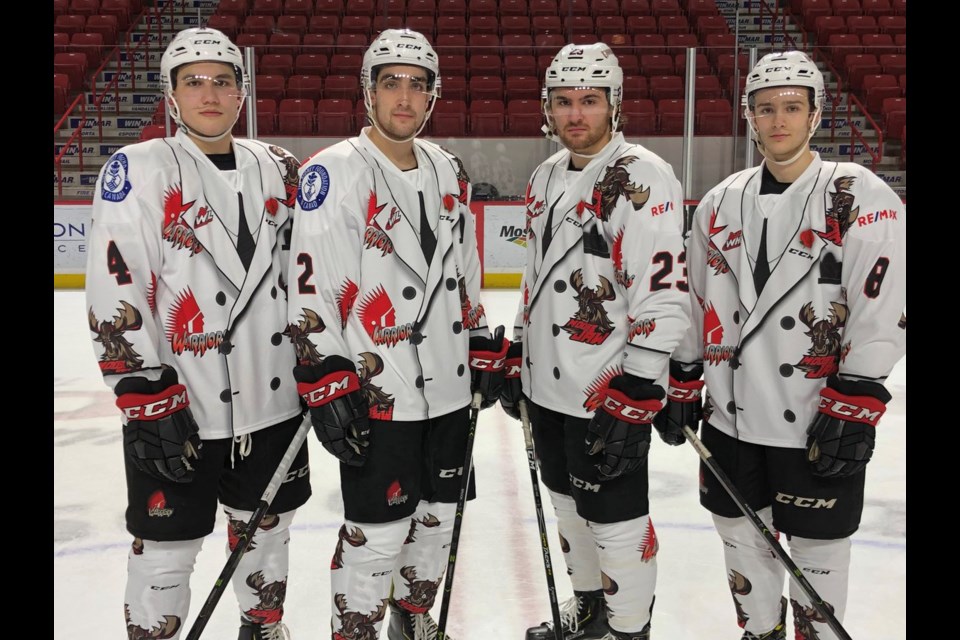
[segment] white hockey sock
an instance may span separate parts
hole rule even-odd
[[[558,522],[558,527],[564,559],[574,591],[594,591],[602,588],[600,562],[594,541],[594,537],[586,520],[577,514],[575,500],[570,496],[548,490]]]
[[[289,562],[289,528],[296,510],[278,515],[265,515],[257,529],[246,551],[241,558],[231,579],[243,617],[255,623],[266,624],[279,622],[283,616],[283,605],[285,600]],[[226,552],[228,557],[238,542],[237,535],[251,518],[254,513],[224,507],[228,520],[228,541]]]
[[[177,640],[183,632],[189,610],[191,592],[189,583],[197,555],[202,547],[203,539],[169,542],[142,540],[137,538],[128,555],[128,575],[125,593],[125,614],[129,637],[160,637]]]
[[[713,515],[714,524],[724,544],[724,552],[728,583],[734,600],[739,624],[746,630],[758,635],[771,631],[780,622],[781,602],[786,572],[766,542],[746,517],[729,518]],[[757,511],[758,515],[772,532],[772,509],[768,507]]]
[[[393,597],[401,607],[413,613],[424,613],[432,607],[449,559],[449,549],[456,512],[456,504],[429,503],[421,501],[409,522],[409,529],[394,568],[393,581]]]
[[[604,593],[608,609],[608,618],[611,628],[620,632],[640,632],[650,620],[657,575],[656,553],[659,547],[650,516],[642,517],[622,522],[607,524],[590,523],[599,556]]]
[[[339,538],[331,565],[331,594],[334,610],[330,629],[347,637],[361,637],[361,630],[369,637],[377,638],[388,608],[391,578],[394,566],[409,528],[409,518],[392,522],[377,524],[363,524],[346,521],[339,531]]]
[[[847,598],[851,547],[850,538],[831,540],[817,540],[790,536],[789,543],[792,559],[820,597],[834,608],[833,612],[838,621],[843,622]],[[833,640],[837,637],[828,625],[810,604],[810,600],[803,591],[791,580],[789,593],[794,614],[795,627],[807,638],[818,638],[822,640]]]

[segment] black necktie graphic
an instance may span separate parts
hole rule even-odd
[[[427,263],[430,263],[436,248],[437,240],[430,227],[430,223],[426,213],[424,200],[422,192],[419,194],[420,210],[421,214],[420,221],[420,238],[422,250]]]
[[[762,226],[760,245],[757,256],[755,268],[753,274],[757,295],[759,296],[770,275],[770,270],[767,255],[767,219],[765,218]]]
[[[246,220],[245,215],[242,196],[238,194],[239,204],[239,223],[238,230],[237,251],[245,269],[248,271],[255,251],[255,243]]]

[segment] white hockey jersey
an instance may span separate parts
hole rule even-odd
[[[488,331],[480,297],[480,267],[474,219],[469,207],[470,184],[459,159],[432,143],[420,140],[413,142],[418,165],[415,183],[378,150],[364,130],[360,135],[323,150],[302,163],[289,269],[290,291],[289,322],[297,328],[297,356],[300,363],[316,363],[330,355],[340,355],[355,362],[370,405],[370,417],[381,420],[410,421],[442,416],[470,403],[469,335],[486,335]],[[421,240],[421,219],[426,216],[435,245],[427,259]]]
[[[747,249],[756,254],[759,238],[744,238],[743,221],[749,208],[757,208],[762,166],[735,173],[705,195],[697,209],[688,246],[688,272],[695,313],[692,327],[674,356],[682,362],[703,361],[707,394],[705,416],[711,425],[731,436],[755,444],[799,448],[806,447],[806,431],[818,408],[819,394],[828,376],[838,373],[847,378],[883,382],[905,351],[906,253],[905,205],[885,183],[862,165],[822,161],[818,156],[792,186],[765,206],[767,217],[790,216],[790,239],[774,239],[771,274],[758,299]]]
[[[174,367],[186,389],[203,440],[239,436],[286,420],[302,412],[292,372],[295,361],[293,342],[284,336],[287,312],[285,274],[286,254],[296,189],[298,161],[284,149],[252,140],[233,140],[237,184],[232,184],[188,137],[180,131],[172,138],[152,140],[120,148],[102,168],[95,190],[86,276],[89,323],[101,369],[110,387],[128,373],[157,379],[161,363]],[[240,209],[237,189],[242,195],[248,228],[256,244],[249,270],[245,269],[236,249]]]
[[[536,169],[527,187],[527,259],[522,286],[522,298],[514,332],[523,342],[522,386],[526,395],[539,405],[576,417],[592,417],[612,377],[623,372],[656,381],[666,388],[668,357],[688,327],[690,310],[684,271],[682,190],[670,165],[642,146],[626,143],[622,134],[616,133],[600,154],[579,172],[568,172],[569,151],[559,151]]]

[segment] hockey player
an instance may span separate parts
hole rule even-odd
[[[282,335],[286,327],[285,237],[289,234],[297,184],[297,160],[284,149],[252,140],[235,140],[231,133],[246,95],[247,77],[239,49],[219,30],[191,28],[177,34],[160,59],[168,109],[179,128],[175,136],[127,146],[115,153],[101,170],[95,191],[86,278],[90,328],[104,381],[115,390],[122,415],[128,502],[125,523],[134,540],[128,559],[125,613],[129,637],[179,638],[187,618],[191,592],[190,577],[204,537],[213,530],[218,498],[228,517],[230,546],[235,544],[303,419],[292,371],[295,355],[292,343]],[[284,638],[282,619],[288,569],[289,527],[295,512],[310,496],[307,450],[304,445],[232,578],[241,611],[240,640]]]
[[[873,452],[877,422],[891,396],[882,384],[905,351],[905,207],[886,184],[861,164],[823,161],[808,145],[823,115],[824,79],[813,61],[800,51],[764,55],[746,79],[744,113],[764,162],[760,166],[733,174],[706,194],[696,211],[688,244],[687,266],[695,313],[690,333],[675,353],[670,369],[678,374],[674,398],[695,399],[702,371],[708,395],[703,410],[703,443],[770,530],[786,534],[791,558],[840,621],[845,611],[852,535],[859,527],[864,497],[865,467]],[[785,640],[788,636],[785,623],[784,568],[705,465],[701,465],[701,502],[710,512],[722,541],[728,578],[744,640]],[[789,589],[796,638],[827,639],[837,637],[800,588],[791,581]],[[683,442],[680,424],[697,425],[700,404],[698,400],[673,403],[665,412],[676,443]]]
[[[389,608],[391,615],[387,636],[392,640],[434,639],[438,628],[429,612],[444,575],[464,463],[471,398],[479,390],[484,408],[498,400],[507,342],[493,343],[480,300],[480,266],[468,178],[459,159],[434,144],[417,139],[440,96],[441,84],[437,54],[420,33],[390,28],[379,35],[365,53],[360,78],[370,124],[356,136],[326,149],[302,163],[291,254],[289,319],[298,329],[298,366],[294,373],[322,445],[338,459],[345,518],[331,562],[332,638],[376,638]]]
[[[575,594],[561,610],[564,639],[649,640],[656,576],[657,538],[649,515],[647,454],[650,443],[652,420],[662,405],[669,356],[689,324],[689,306],[683,261],[681,186],[668,163],[640,145],[626,143],[620,129],[623,74],[616,57],[605,43],[563,46],[548,68],[542,98],[548,135],[565,147],[535,169],[527,188],[527,259],[513,344],[509,348],[507,369],[521,375],[507,379],[501,401],[506,411],[517,418],[521,392],[529,399],[534,438],[542,475],[556,513],[564,556]],[[550,622],[527,630],[527,640],[554,639]]]

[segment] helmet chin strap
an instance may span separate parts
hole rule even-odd
[[[172,104],[171,116],[177,126],[187,134],[200,140],[211,143],[220,141],[231,134],[232,130],[239,118],[243,105],[243,101],[246,97],[246,92],[243,91],[240,104],[237,109],[236,115],[230,126],[220,134],[213,136],[204,135],[191,129],[184,121],[180,113],[179,106],[172,94],[168,94],[168,98]]]

